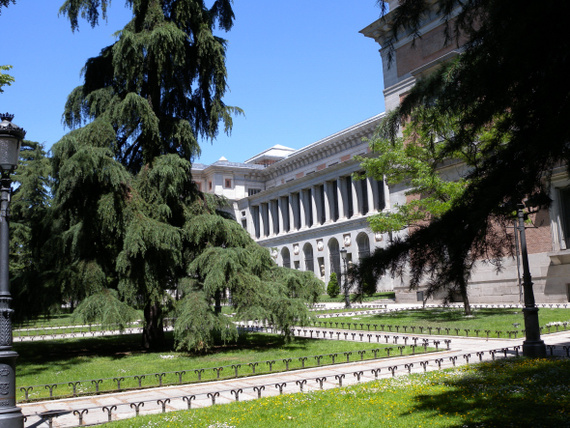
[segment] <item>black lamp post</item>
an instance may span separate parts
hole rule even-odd
[[[10,307],[11,299],[9,280],[9,226],[8,222],[11,191],[11,183],[10,174],[17,168],[21,143],[26,131],[10,122],[14,116],[6,113],[1,115],[0,132],[0,171],[1,175],[0,182],[0,428],[20,428],[24,426],[22,413],[20,408],[16,407],[16,399],[15,370],[17,354],[12,347],[12,325],[11,318],[13,311]]]
[[[533,284],[530,272],[527,249],[525,231],[523,205],[521,204],[517,208],[518,226],[517,228],[520,238],[521,255],[523,267],[523,278],[524,300],[525,306],[523,309],[526,337],[526,339],[523,343],[523,355],[529,357],[546,357],[546,351],[545,343],[540,339],[540,331],[538,315],[538,309],[535,304],[533,289]]]
[[[350,308],[351,306],[349,296],[348,282],[347,280],[348,274],[347,255],[347,251],[343,246],[340,251],[341,257],[343,261],[344,265],[344,282],[343,282],[345,301],[345,308]]]

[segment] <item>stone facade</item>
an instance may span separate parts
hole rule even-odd
[[[389,236],[373,233],[368,227],[367,216],[386,210],[400,196],[390,192],[384,182],[368,178],[357,180],[352,175],[360,171],[360,163],[356,158],[370,155],[368,145],[363,139],[370,138],[384,115],[378,115],[296,151],[280,146],[275,146],[241,163],[229,162],[223,158],[211,165],[193,165],[193,178],[203,190],[225,196],[231,201],[233,214],[237,220],[259,244],[269,248],[273,257],[279,265],[313,272],[324,281],[328,281],[332,272],[342,273],[340,250],[344,247],[347,251],[347,261],[355,262],[375,249],[386,244]],[[392,279],[385,279],[378,285],[382,289],[393,289]]]

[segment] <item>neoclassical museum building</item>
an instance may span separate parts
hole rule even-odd
[[[393,236],[372,232],[366,219],[371,215],[390,210],[397,204],[406,203],[406,183],[389,187],[383,182],[371,178],[355,179],[354,174],[361,171],[359,157],[373,156],[365,139],[371,137],[385,114],[379,114],[297,150],[282,146],[270,147],[242,163],[232,162],[222,157],[211,165],[194,164],[192,170],[194,180],[202,191],[223,195],[229,200],[236,219],[260,245],[268,248],[279,265],[312,272],[327,283],[332,272],[342,273],[341,249],[345,248],[348,262],[356,262],[376,248],[387,246]],[[570,302],[570,181],[563,166],[552,175],[552,207],[532,215],[532,226],[526,230],[530,265],[537,302]],[[385,104],[387,112],[395,107],[420,77],[462,52],[455,42],[444,46],[443,25],[436,13],[425,20],[420,37],[412,48],[412,35],[402,36],[395,46],[395,58],[389,64],[384,46],[390,28],[391,12],[361,30],[362,34],[379,44],[383,67]],[[518,303],[521,297],[521,277],[517,257],[503,260],[504,269],[499,273],[492,264],[482,263],[475,269],[469,285],[471,303]],[[398,302],[415,301],[421,298],[421,290],[409,290],[405,278],[394,278],[387,276],[377,284],[377,290],[395,290]],[[450,180],[462,174],[461,166],[452,163],[441,170]],[[397,0],[390,0],[389,5],[392,12],[398,5]],[[375,51],[371,42],[371,55]]]

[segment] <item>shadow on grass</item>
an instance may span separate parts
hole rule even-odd
[[[511,309],[478,309],[474,311],[472,318],[465,318],[465,312],[461,309],[455,309],[444,308],[440,309],[421,309],[404,311],[392,312],[374,315],[369,318],[372,320],[382,321],[391,320],[400,320],[424,322],[428,321],[437,323],[442,322],[464,321],[467,319],[483,319],[491,317],[503,316],[508,316],[521,313],[521,310]]]
[[[459,414],[463,420],[457,427],[465,428],[486,427],[570,427],[570,360],[544,359],[513,359],[497,361],[472,367],[471,374],[443,382],[450,388],[440,394],[422,395],[415,397],[418,403],[415,407],[416,411],[434,412],[434,416],[441,414]]]
[[[12,346],[19,355],[17,362],[19,372],[25,371],[28,375],[33,375],[47,369],[52,370],[61,370],[68,369],[88,358],[99,356],[109,357],[119,360],[126,356],[146,352],[141,346],[141,335],[122,335],[120,336],[86,337],[50,340],[41,340],[30,342],[17,342]]]
[[[19,355],[17,362],[20,372],[24,371],[28,375],[33,375],[48,369],[54,371],[68,369],[81,362],[93,357],[109,357],[118,361],[127,356],[152,352],[141,348],[141,335],[135,334],[117,336],[87,337],[14,343],[14,349]],[[289,351],[307,348],[307,339],[297,338],[290,342],[286,342],[284,337],[276,335],[242,334],[236,343],[227,344],[213,347],[208,353],[199,356],[220,354],[234,349],[258,351],[277,350]],[[172,332],[165,332],[167,348],[156,352],[161,353],[174,349],[174,341]],[[187,356],[191,357],[195,355],[188,352]]]

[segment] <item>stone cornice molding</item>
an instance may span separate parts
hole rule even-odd
[[[196,164],[192,169],[193,176],[207,175],[215,173],[243,173],[247,177],[261,181],[275,180],[288,174],[344,152],[360,145],[366,145],[362,138],[370,137],[386,114],[381,113],[375,116],[302,148],[296,151],[286,158],[267,167],[231,162],[219,162],[209,165]]]
[[[387,40],[392,38],[392,22],[395,15],[393,10],[359,31],[365,36],[374,39],[382,48],[387,44]],[[439,26],[444,22],[441,17],[436,8],[432,8],[432,12],[424,19],[425,25],[420,27],[420,33],[424,34]],[[409,30],[398,32],[397,39],[393,46],[396,49],[414,40],[418,36]],[[448,18],[448,20],[453,20],[459,13],[462,8],[458,5]],[[433,6],[437,0],[427,0]]]
[[[299,178],[268,188],[247,198],[250,206],[268,202],[279,197],[286,196],[317,185],[321,185],[325,183],[341,176],[349,175],[360,170],[360,162],[352,158],[349,160],[332,165],[321,171],[317,171]],[[306,185],[310,181],[315,181],[314,184]],[[363,156],[369,156],[369,153]]]
[[[275,179],[286,174],[315,163],[324,158],[330,157],[363,143],[362,139],[371,135],[384,117],[385,113],[382,113],[371,118],[300,149],[288,157],[268,167],[264,172],[268,179]]]

